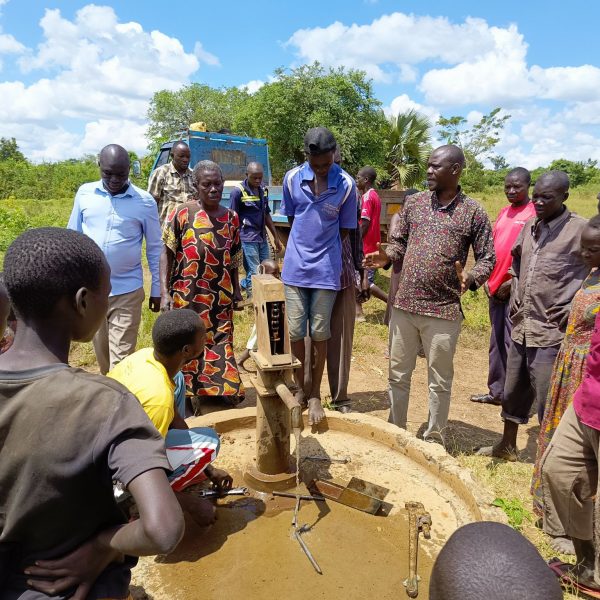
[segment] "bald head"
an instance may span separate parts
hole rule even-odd
[[[174,152],[179,149],[184,150],[188,150],[189,152],[189,147],[187,143],[183,140],[179,140],[174,143],[172,147],[172,153],[176,153]]]
[[[432,156],[435,155],[454,164],[459,164],[462,169],[465,165],[465,158],[463,150],[459,146],[451,144],[447,144],[449,145],[444,145],[437,148],[432,152]]]
[[[560,600],[563,596],[557,579],[533,545],[519,533],[506,525],[493,522],[479,522],[466,525],[454,532],[442,549],[436,560],[431,574],[429,594],[430,600],[510,600],[518,598],[527,598],[531,600]]]
[[[99,158],[99,164],[102,180],[104,187],[112,196],[124,192],[128,185],[128,181],[130,165],[130,160],[128,152],[122,146],[115,144],[109,144],[100,151]]]
[[[100,151],[99,158],[99,163],[102,168],[103,164],[110,162],[129,166],[130,159],[127,150],[118,144],[109,144]]]
[[[436,192],[438,199],[447,192],[452,198],[458,188],[458,182],[465,163],[465,159],[464,154],[461,148],[455,145],[444,145],[435,149],[431,154],[428,161],[427,176],[427,181],[429,189]]]
[[[543,173],[536,181],[536,186],[539,184],[546,186],[551,186],[558,191],[565,193],[568,192],[570,185],[569,177],[564,171],[554,170]]]

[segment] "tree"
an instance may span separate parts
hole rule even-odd
[[[234,131],[244,131],[254,136],[266,138],[269,144],[272,171],[275,179],[280,180],[289,168],[304,161],[303,140],[306,129],[317,126],[327,126],[334,134],[340,146],[344,168],[354,174],[363,166],[369,164],[381,170],[385,163],[385,150],[382,142],[388,125],[380,103],[374,96],[371,82],[362,71],[340,69],[325,69],[317,63],[290,70],[280,69],[275,71],[274,80],[266,84],[237,107],[233,125]]]
[[[431,121],[414,110],[410,110],[389,119],[390,127],[388,141],[388,148],[386,157],[388,164],[388,170],[393,181],[397,183],[403,189],[419,186],[425,177],[428,157],[431,151],[430,140]]]
[[[592,180],[598,173],[598,169],[596,167],[597,161],[589,159],[585,162],[576,162],[565,159],[557,159],[552,162],[548,168],[550,170],[558,170],[566,172],[569,177],[571,187],[574,187],[585,184]]]
[[[0,161],[6,161],[11,160],[21,162],[26,162],[26,158],[20,150],[17,143],[15,138],[8,138],[0,137]]]
[[[201,121],[205,122],[209,131],[217,131],[221,129],[231,129],[233,125],[234,115],[240,104],[244,102],[248,96],[247,92],[234,87],[228,88],[213,88],[207,85],[194,83],[176,91],[162,90],[155,93],[151,100],[147,114],[150,124],[147,130],[147,136],[151,141],[150,148],[153,153],[157,151],[159,146],[178,132],[187,129],[191,123]]]
[[[438,132],[439,136],[449,144],[455,144],[461,147],[467,157],[479,160],[488,152],[498,144],[500,132],[511,115],[499,115],[501,108],[495,108],[487,115],[482,116],[479,122],[470,128],[466,127],[467,121],[463,116],[455,116],[448,118],[440,117],[437,124],[440,128]]]
[[[493,166],[493,171],[499,171],[507,169],[509,165],[505,158],[500,155],[492,155],[488,157]]]

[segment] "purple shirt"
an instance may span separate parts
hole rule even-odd
[[[283,198],[280,211],[283,215],[294,217],[286,250],[282,275],[284,284],[307,288],[339,290],[342,266],[342,251],[340,229],[353,229],[357,227],[357,199],[355,181],[342,169],[334,163],[328,172],[328,188],[317,196],[312,193],[309,184],[316,176],[307,162],[286,172],[283,183]]]
[[[595,324],[591,339],[590,350],[587,358],[585,374],[580,386],[574,396],[573,403],[574,409],[581,422],[594,429],[600,430],[600,313],[598,313],[595,320]]]
[[[240,223],[240,238],[243,243],[261,243],[267,240],[265,233],[266,214],[270,212],[267,198],[265,196],[264,190],[260,185],[258,197],[249,187],[246,178],[241,184],[244,189],[244,194],[239,187],[234,187],[230,193],[230,208],[238,214]]]

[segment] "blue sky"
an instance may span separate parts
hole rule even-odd
[[[432,119],[462,113],[472,122],[498,105],[513,115],[497,149],[512,165],[539,166],[561,157],[577,160],[600,159],[600,53],[596,48],[595,26],[600,20],[600,3],[577,0],[569,2],[430,2],[375,0],[280,2],[263,0],[208,3],[182,0],[176,3],[135,0],[92,4],[82,1],[0,0],[0,96],[0,135],[16,137],[23,151],[33,160],[55,160],[95,152],[104,144],[115,140],[140,153],[145,149],[146,108],[153,92],[163,88],[174,89],[193,81],[226,86],[248,85],[250,91],[257,89],[279,67],[288,67],[318,60],[326,65],[364,68],[374,80],[376,94],[389,114],[415,107]]]

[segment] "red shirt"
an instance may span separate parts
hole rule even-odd
[[[363,248],[364,254],[377,252],[377,243],[381,242],[380,225],[381,202],[377,192],[371,188],[362,197],[361,219],[369,220],[369,227],[367,233],[363,237]]]
[[[585,374],[580,386],[574,396],[573,403],[574,409],[581,422],[594,429],[600,430],[600,313],[598,313],[595,320],[595,324],[591,340],[589,353],[587,358]]]
[[[524,205],[515,207],[511,204],[502,208],[493,227],[493,235],[494,247],[496,255],[496,263],[488,281],[488,285],[490,294],[494,295],[502,283],[511,279],[511,277],[508,272],[511,266],[512,260],[511,250],[527,220],[536,216],[535,207],[531,201]]]

